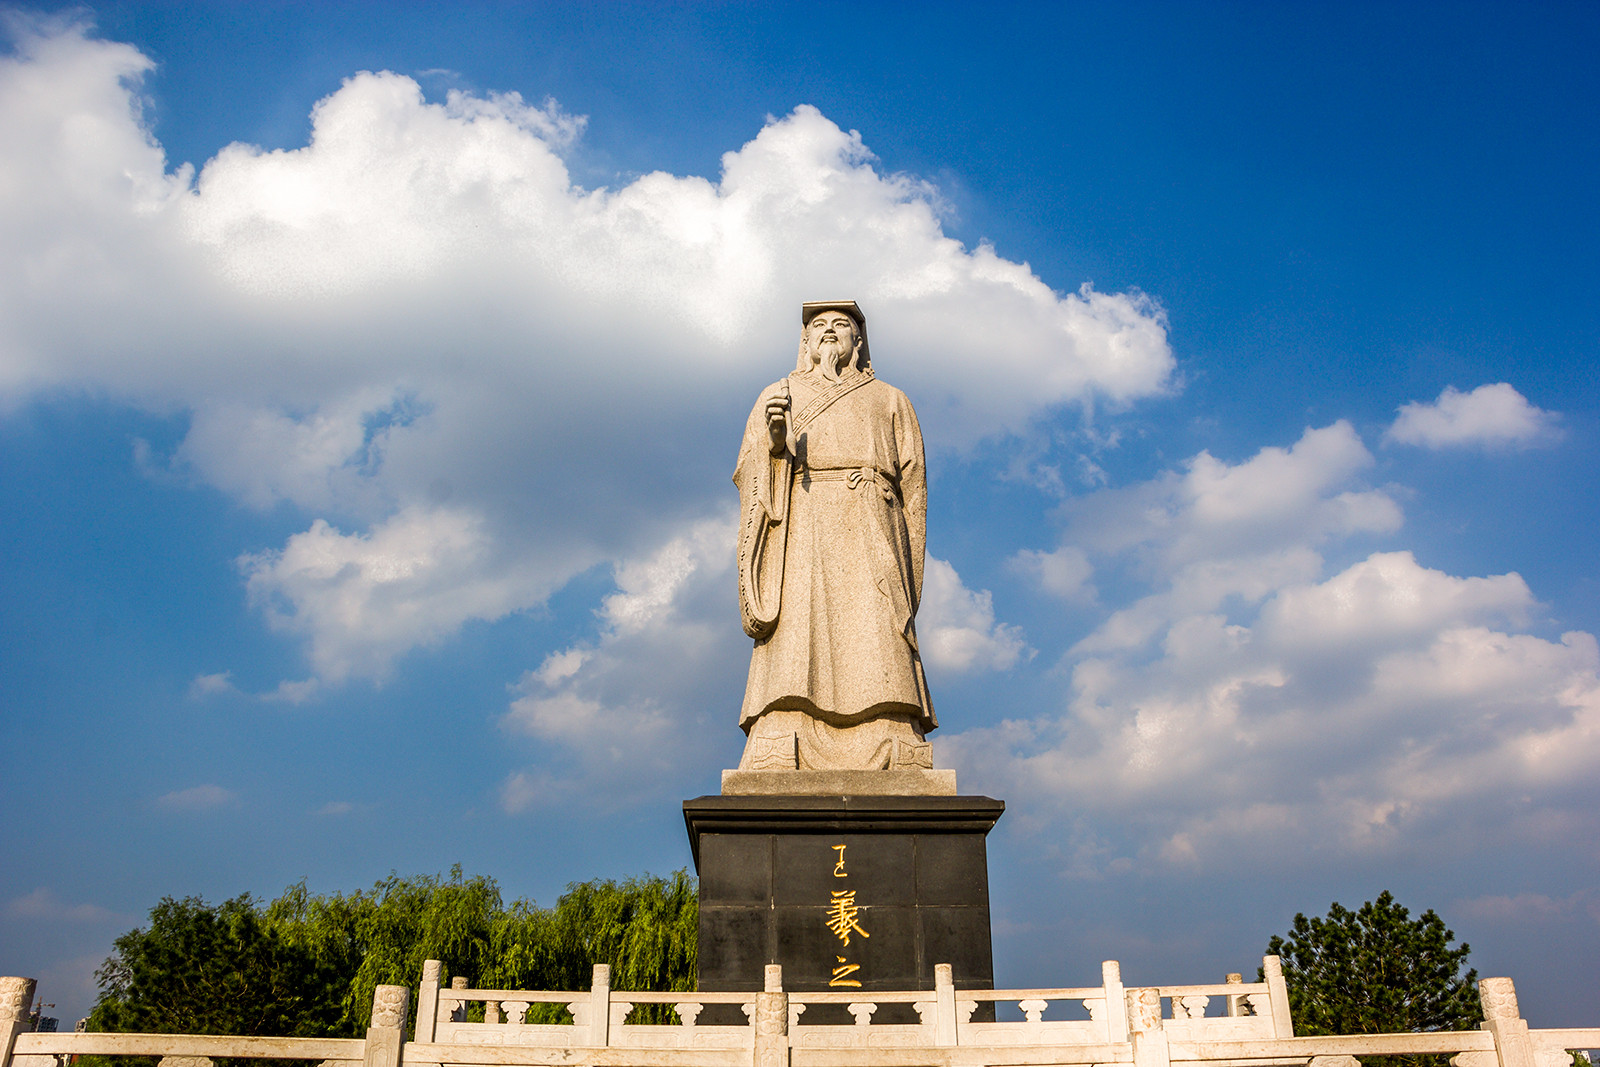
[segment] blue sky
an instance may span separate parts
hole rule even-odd
[[[34,975],[68,1021],[93,1001],[92,969],[160,896],[346,890],[459,862],[545,904],[571,881],[688,866],[680,807],[735,762],[746,649],[733,599],[731,466],[748,404],[791,360],[799,301],[844,295],[866,308],[877,370],[917,404],[930,450],[929,588],[919,622],[940,722],[934,758],[1010,808],[991,840],[998,980],[1007,985],[1091,983],[1108,957],[1136,984],[1202,981],[1249,969],[1292,916],[1378,895],[1442,913],[1485,974],[1512,975],[1535,1024],[1593,1024],[1600,952],[1600,663],[1598,202],[1600,13],[1591,5],[838,5],[146,4],[10,9],[0,73],[0,713],[3,717],[0,972]]]

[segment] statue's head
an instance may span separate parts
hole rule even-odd
[[[802,308],[802,333],[796,370],[803,372],[815,366],[830,380],[837,381],[844,372],[850,369],[866,370],[870,365],[864,315],[854,301],[805,302]]]

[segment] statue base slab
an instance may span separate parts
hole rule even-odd
[[[994,987],[985,838],[1006,807],[1003,802],[984,796],[924,795],[732,795],[706,796],[684,802],[685,819],[699,879],[698,988],[703,991],[760,991],[766,964],[782,964],[785,989],[796,991],[934,990],[934,965],[951,963],[956,989]],[[850,1023],[842,1005],[816,1005],[806,1021]],[[880,1022],[917,1022],[909,1005],[884,1005]],[[700,1021],[713,1024],[712,1009],[734,1006],[709,1004]],[[839,1020],[819,1018],[837,1006]]]
[[[777,796],[954,796],[957,790],[955,770],[899,769],[895,770],[851,770],[829,771],[797,770],[723,770],[721,777],[721,795]]]

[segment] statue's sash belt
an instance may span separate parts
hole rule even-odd
[[[897,482],[879,469],[869,465],[854,467],[828,468],[797,468],[793,473],[793,480],[804,485],[811,482],[843,481],[852,489],[859,489],[863,484],[874,483],[882,492],[886,501],[901,504],[901,498]]]

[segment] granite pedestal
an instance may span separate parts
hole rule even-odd
[[[982,796],[905,795],[719,795],[684,802],[684,812],[699,878],[699,988],[704,991],[760,991],[766,963],[782,964],[786,990],[823,991],[934,989],[934,965],[950,963],[957,989],[994,987],[985,837],[1005,809],[1003,802]],[[902,1005],[890,1013],[878,1021],[916,1021]]]

